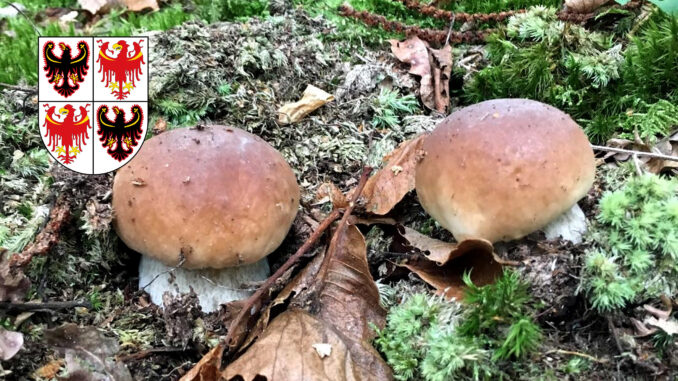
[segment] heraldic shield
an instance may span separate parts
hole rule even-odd
[[[142,147],[148,128],[148,56],[149,42],[147,37],[39,37],[39,97],[40,109],[39,118],[40,132],[44,143],[54,160],[70,169],[83,174],[101,174],[116,170],[131,160]]]

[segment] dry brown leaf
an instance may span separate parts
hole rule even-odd
[[[449,90],[449,85],[452,68],[452,47],[448,44],[439,50],[429,48],[429,57],[432,70],[432,76],[433,90],[432,94],[434,109],[441,113],[445,113],[450,105]],[[423,102],[431,104],[431,100],[425,101]],[[424,99],[423,93],[421,98]]]
[[[430,109],[445,113],[449,105],[449,82],[452,66],[452,50],[449,44],[439,50],[430,48],[429,44],[414,35],[404,41],[390,40],[392,52],[399,61],[410,65],[409,73],[421,77],[420,82],[420,96],[424,105]]]
[[[421,150],[424,140],[428,135],[424,134],[402,143],[394,150],[382,159],[387,162],[385,166],[369,179],[362,193],[362,197],[366,200],[365,208],[367,212],[378,215],[383,215],[387,213],[410,191],[414,189],[415,185],[415,170],[417,162],[421,159],[422,152]]]
[[[226,368],[223,375],[228,380],[240,375],[246,380],[252,380],[261,375],[269,381],[280,380],[316,380],[320,379],[343,380],[388,380],[392,378],[391,371],[370,343],[374,336],[370,323],[380,326],[384,325],[385,311],[380,307],[378,290],[369,272],[366,256],[366,246],[364,238],[357,228],[352,225],[336,231],[325,257],[312,261],[314,265],[306,268],[301,277],[297,277],[281,294],[299,293],[291,301],[292,306],[312,306],[313,315],[294,307],[276,317],[253,345],[239,358]],[[329,356],[321,358],[313,346],[319,343],[329,344],[332,348]]]
[[[220,379],[220,374],[221,360],[224,348],[220,343],[211,350],[187,373],[179,381],[216,381]]]
[[[590,13],[594,11],[609,2],[611,0],[565,0],[565,4],[569,12],[576,13]]]
[[[237,379],[238,376],[246,381],[262,379],[269,381],[280,381],[297,380],[301,381],[332,380],[340,381],[349,380],[370,380],[379,378],[367,378],[357,366],[350,347],[352,343],[345,341],[342,334],[329,324],[314,316],[300,309],[290,309],[274,319],[258,341],[243,355],[226,368],[222,376],[227,380]],[[329,344],[331,348],[330,355],[321,358],[313,346],[319,342]]]
[[[94,15],[98,13],[103,13],[108,12],[112,7],[121,6],[126,8],[130,11],[141,11],[147,9],[158,10],[159,8],[157,0],[78,0],[81,7]]]
[[[32,374],[35,379],[45,379],[50,380],[57,377],[57,375],[65,364],[65,361],[62,359],[54,359],[38,369]]]
[[[403,226],[398,226],[397,229],[399,234],[402,239],[406,240],[409,245],[418,249],[423,252],[428,252],[425,256],[428,260],[436,262],[439,265],[443,265],[450,261],[467,253],[476,251],[480,251],[492,253],[493,249],[492,243],[483,239],[471,239],[465,240],[459,243],[450,243],[435,239],[420,233],[413,229]]]
[[[448,298],[455,298],[462,301],[465,287],[463,280],[463,273],[470,271],[472,283],[480,286],[492,283],[502,273],[502,267],[495,259],[492,252],[482,248],[468,252],[464,255],[451,260],[444,265],[440,266],[435,262],[422,257],[414,257],[402,265],[418,275],[427,283],[436,288],[438,293],[444,295]]]
[[[327,182],[320,185],[316,193],[316,204],[321,204],[325,202],[331,202],[335,209],[346,208],[348,205],[348,201],[345,195],[332,183]]]
[[[673,135],[660,141],[656,144],[652,146],[644,142],[638,137],[634,140],[621,139],[617,138],[611,139],[607,141],[606,146],[614,148],[618,148],[642,152],[656,153],[666,155],[678,157],[678,133]],[[654,174],[658,174],[667,170],[678,169],[678,161],[655,158],[644,156],[638,156],[638,159],[644,169],[649,172]],[[632,155],[629,153],[622,153],[608,152],[603,158],[607,160],[612,159],[616,161],[623,162],[631,159]]]
[[[309,114],[323,105],[334,100],[334,96],[312,85],[308,85],[304,91],[303,96],[299,101],[292,103],[287,103],[278,109],[278,122],[281,124],[291,124],[299,121]]]

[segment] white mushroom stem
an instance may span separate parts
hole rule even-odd
[[[269,265],[265,257],[255,263],[232,268],[218,269],[208,269],[192,270],[168,266],[159,261],[142,255],[139,270],[139,287],[144,289],[150,296],[153,303],[159,306],[163,306],[163,294],[168,291],[173,295],[177,295],[190,292],[191,287],[197,295],[201,308],[206,313],[217,311],[220,305],[230,301],[244,299],[253,294],[256,289],[255,283],[266,280],[270,273]]]
[[[571,208],[544,227],[543,230],[547,239],[552,240],[560,238],[567,241],[570,241],[575,244],[581,243],[587,230],[587,222],[585,214],[576,202]]]

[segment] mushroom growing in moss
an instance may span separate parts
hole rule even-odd
[[[142,254],[139,283],[150,295],[153,302],[162,306],[163,292],[183,293],[193,289],[197,294],[204,312],[211,312],[227,301],[245,298],[252,292],[243,287],[266,279],[270,271],[265,257],[280,245],[290,229],[299,205],[300,192],[295,175],[280,153],[260,138],[240,129],[221,126],[212,126],[198,129],[180,129],[168,131],[149,140],[132,161],[117,172],[113,187],[113,206],[115,214],[115,229],[127,246]]]
[[[430,215],[453,234],[458,241],[481,238],[493,242],[516,239],[542,228],[575,205],[590,189],[594,180],[595,166],[593,151],[584,132],[568,115],[549,105],[526,99],[498,99],[483,102],[458,110],[442,121],[425,141],[423,147],[425,154],[416,169],[416,190],[421,204]]]

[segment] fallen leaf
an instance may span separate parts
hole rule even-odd
[[[118,338],[106,337],[103,332],[91,326],[81,327],[72,323],[68,323],[56,328],[44,330],[44,336],[47,344],[65,357],[67,376],[62,380],[95,381],[132,381],[132,376],[124,363],[115,361],[114,357],[119,349]]]
[[[281,124],[287,124],[296,123],[315,110],[327,103],[334,100],[334,96],[312,85],[308,85],[303,94],[302,99],[296,102],[283,105],[282,107],[278,109],[278,122]]]
[[[643,141],[638,137],[634,140],[614,138],[607,141],[606,146],[614,148],[618,148],[635,151],[661,154],[676,157],[678,157],[678,132],[666,138],[661,140],[653,146]],[[674,170],[678,169],[678,161],[659,158],[654,158],[646,156],[638,155],[638,159],[644,169],[651,173],[658,174],[668,170]],[[619,162],[624,162],[632,158],[632,153],[623,153],[609,152],[602,158],[608,160],[612,159]]]
[[[23,336],[20,332],[10,331],[0,327],[0,357],[3,361],[7,361],[14,357],[23,346],[24,340]]]
[[[414,35],[406,40],[400,41],[393,39],[388,41],[391,43],[391,50],[398,60],[411,66],[408,73],[422,77],[431,76],[431,69],[428,54],[428,44],[415,35]]]
[[[94,15],[98,13],[107,13],[111,8],[119,6],[127,8],[127,10],[135,12],[147,9],[158,10],[159,8],[157,0],[78,0],[81,7]]]
[[[608,3],[612,0],[565,0],[565,4],[569,12],[576,13],[590,13],[594,11],[607,3]]]
[[[49,380],[57,377],[57,375],[65,364],[65,361],[62,359],[54,359],[38,369],[32,374],[35,379],[45,379]]]
[[[420,82],[420,96],[424,105],[430,109],[443,113],[449,108],[449,82],[452,66],[452,50],[449,44],[438,50],[430,48],[429,44],[414,35],[403,41],[393,40],[389,40],[391,44],[391,50],[398,60],[402,62],[410,65],[409,73],[421,77]]]
[[[434,109],[441,113],[445,113],[450,105],[449,90],[449,85],[452,68],[452,47],[448,44],[438,50],[429,48],[429,57],[432,70],[433,90],[432,94]],[[424,104],[431,103],[431,100],[426,100],[422,94],[422,99]]]
[[[318,188],[316,195],[316,205],[321,204],[327,202],[331,202],[335,209],[344,208],[348,206],[348,201],[345,195],[332,183],[322,183]]]
[[[211,350],[187,373],[179,381],[215,381],[220,379],[219,372],[220,374],[221,361],[224,348],[220,343]]]
[[[7,250],[0,248],[0,302],[8,301],[15,302],[23,300],[31,284],[30,281],[23,272],[21,268],[11,266]]]
[[[361,196],[365,201],[365,210],[370,213],[379,215],[383,215],[387,213],[409,192],[415,188],[415,170],[417,162],[421,159],[423,142],[428,135],[425,134],[401,143],[396,149],[383,158],[386,163],[383,168],[373,175],[366,184]]]
[[[153,128],[153,133],[156,135],[166,131],[167,127],[167,123],[166,120],[161,117],[159,117],[156,121]]]
[[[465,240],[460,243],[450,243],[435,239],[420,233],[413,229],[401,225],[396,228],[399,235],[398,239],[405,239],[403,243],[416,248],[423,252],[427,252],[429,254],[424,254],[427,259],[435,262],[439,265],[444,265],[449,261],[472,251],[480,251],[492,253],[493,249],[492,243],[483,239],[473,239]]]
[[[298,291],[290,303],[292,307],[275,318],[252,346],[224,370],[222,376],[228,380],[241,376],[245,381],[264,378],[269,381],[282,380],[388,380],[392,378],[390,369],[370,343],[374,336],[370,325],[383,326],[386,313],[379,304],[379,292],[369,272],[366,256],[366,246],[364,237],[354,225],[337,228],[326,254],[320,260],[312,262],[311,270],[305,270],[302,278],[298,277],[292,282],[293,286],[286,288],[288,295]],[[329,344],[332,348],[329,356],[321,359],[313,345],[319,343]],[[301,306],[309,306],[311,313],[301,310]]]
[[[464,295],[465,285],[463,281],[463,277],[464,273],[470,271],[472,282],[479,286],[490,284],[502,273],[502,267],[494,258],[492,251],[488,251],[482,244],[478,250],[467,251],[465,255],[452,259],[443,265],[438,265],[436,262],[429,260],[422,256],[416,256],[408,260],[400,266],[405,267],[416,274],[427,283],[437,289],[437,293],[443,295],[449,299],[454,298],[461,301]]]

